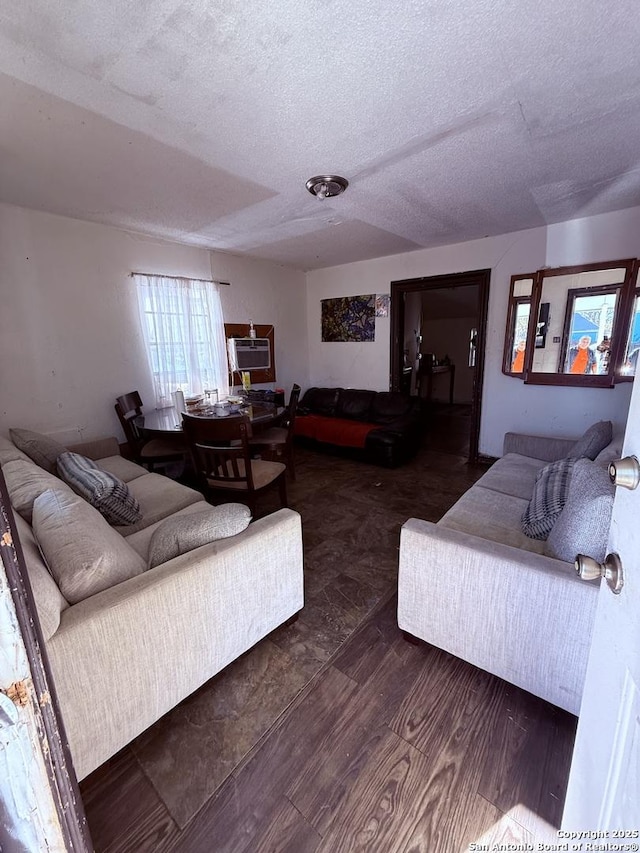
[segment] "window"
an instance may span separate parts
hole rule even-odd
[[[141,322],[155,394],[156,407],[172,406],[172,393],[179,389],[188,395],[202,394],[206,390],[216,388],[221,396],[229,392],[225,333],[218,285],[214,282],[174,277],[134,274],[137,290]]]

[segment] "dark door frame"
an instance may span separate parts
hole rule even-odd
[[[61,838],[67,850],[76,853],[91,853],[94,849],[61,715],[30,583],[21,544],[19,540],[4,476],[0,467],[0,570],[4,569],[15,609],[17,628],[22,638],[31,673],[31,681],[22,683],[26,702],[31,700],[32,711],[38,731],[38,744],[33,744],[34,751],[38,747],[45,766],[53,807],[57,813]],[[3,825],[0,831],[0,840],[6,834],[1,830],[7,830],[8,834],[24,820],[24,815],[18,813],[15,803],[0,804]],[[18,837],[15,849],[24,849]],[[25,785],[25,791],[33,783],[30,779]]]
[[[400,390],[401,372],[403,361],[405,308],[404,303],[404,294],[411,292],[474,285],[478,285],[478,328],[476,352],[476,361],[473,381],[471,426],[469,456],[469,462],[476,462],[480,459],[479,448],[480,421],[484,372],[490,277],[491,269],[408,279],[391,282],[391,298],[390,303],[391,321],[390,386],[392,390]]]

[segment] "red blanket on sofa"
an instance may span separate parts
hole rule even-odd
[[[374,429],[379,429],[379,425],[346,419],[312,414],[295,417],[294,434],[344,447],[364,448],[367,434]]]

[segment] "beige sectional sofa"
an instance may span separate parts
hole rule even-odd
[[[180,532],[217,509],[206,503],[200,493],[122,458],[115,437],[70,448],[122,480],[139,505],[141,517],[134,525],[113,526],[63,481],[40,467],[7,438],[0,438],[0,462],[14,511],[14,517],[77,776],[80,780],[196,689],[303,607],[303,569],[301,521],[297,513],[286,508],[249,524],[248,510],[242,531],[187,550]],[[83,566],[90,559],[101,590],[87,596],[82,576],[71,581],[64,574],[75,560]],[[148,569],[150,544],[167,546],[167,537],[155,533],[171,518],[169,544],[178,554]],[[61,580],[57,582],[43,556],[48,550]],[[60,589],[60,582],[74,600],[71,604]]]
[[[597,599],[598,583],[580,581],[572,564],[577,552],[603,559],[613,498],[613,487],[608,481],[607,468],[610,461],[620,455],[621,440],[612,441],[591,460],[583,457],[572,471],[566,501],[547,539],[533,539],[523,533],[521,518],[530,503],[540,473],[555,460],[572,459],[577,441],[506,433],[503,454],[436,524],[413,517],[402,527],[400,544],[398,623],[403,631],[449,652],[572,713],[579,713]]]

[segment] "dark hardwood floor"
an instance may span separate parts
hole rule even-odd
[[[459,450],[465,439],[442,420],[442,429],[425,436],[424,449],[413,463],[393,472],[300,449],[296,456],[297,481],[291,488],[291,505],[303,514],[307,602],[296,627],[280,629],[264,642],[300,655],[325,649],[324,657],[285,708],[274,717],[208,799],[188,821],[176,819],[159,794],[135,748],[127,747],[81,783],[81,791],[96,851],[183,851],[187,853],[221,853],[374,851],[378,853],[465,853],[471,844],[522,843],[554,840],[561,816],[576,723],[576,718],[431,646],[406,643],[396,624],[395,569],[400,524],[412,514],[435,521],[485,469],[468,465]],[[184,786],[202,761],[214,763],[217,756],[194,752],[181,772]],[[223,689],[225,673],[209,682],[208,691]],[[244,658],[259,655],[260,644]]]

